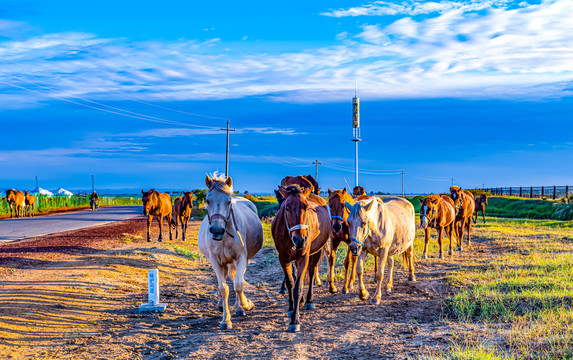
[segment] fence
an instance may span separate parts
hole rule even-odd
[[[573,186],[565,185],[567,186],[561,186],[519,187],[501,187],[480,189],[476,189],[493,195],[504,196],[511,196],[527,198],[537,198],[558,199],[564,197],[569,197],[573,191]]]

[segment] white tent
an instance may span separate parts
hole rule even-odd
[[[57,196],[65,196],[69,197],[73,196],[73,193],[65,189],[61,188],[60,187],[57,191]]]
[[[48,197],[52,197],[53,195],[53,193],[49,191],[39,187],[38,188],[31,191],[30,193],[33,195],[43,195]]]

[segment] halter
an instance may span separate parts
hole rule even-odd
[[[235,231],[238,235],[241,242],[243,248],[245,244],[238,228],[233,210],[232,203],[229,207],[229,212],[226,217],[219,213],[215,214],[211,216],[207,208],[207,213],[209,225],[211,225],[211,222],[216,219],[220,219],[224,221],[225,225],[225,230],[228,235],[232,238],[235,236],[227,229],[228,222],[231,217],[232,223],[234,227]],[[214,188],[219,191],[226,193],[217,187],[213,186],[208,190],[210,191]]]
[[[308,229],[309,226],[306,224],[299,224],[292,227],[289,227],[286,210],[285,212],[284,210],[285,223],[289,234],[293,231],[297,230]]]
[[[434,209],[433,208],[430,215],[433,216],[432,218],[426,214],[421,214],[422,218],[423,216],[422,220],[423,222],[423,217],[428,218],[428,223],[430,223],[433,219],[434,224],[433,227],[436,227],[437,223],[437,220],[434,215],[435,215],[436,210]],[[427,206],[426,204],[425,206]]]
[[[339,216],[331,215],[331,219],[336,219],[340,220],[344,222],[345,221],[343,217]]]
[[[367,237],[371,234],[370,227],[370,223],[368,220],[367,227],[367,231],[363,241],[360,241],[355,238],[353,238],[349,236],[349,240],[352,242],[355,242],[361,245],[363,245]]]

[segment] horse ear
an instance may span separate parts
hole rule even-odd
[[[142,188],[142,195],[146,194],[145,193],[145,192]]]
[[[370,211],[373,205],[376,201],[377,200],[374,200],[370,202],[366,207],[366,211]]]
[[[288,194],[285,188],[281,186],[279,186],[278,189],[279,193],[286,199]]]
[[[213,182],[211,178],[207,175],[205,179],[205,183],[208,189],[210,189],[213,184]]]
[[[309,196],[313,189],[311,188],[313,187],[308,187],[307,189],[306,187],[303,193],[304,196],[307,197]]]
[[[345,186],[342,191],[343,194],[346,194],[347,192]]]
[[[233,182],[231,177],[228,177],[225,182],[228,185],[226,186],[232,187]]]
[[[421,205],[423,202],[423,201],[420,197],[416,197],[420,203]]]
[[[328,195],[330,196],[332,192],[332,191],[329,187],[328,189]]]

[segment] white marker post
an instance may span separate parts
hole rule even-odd
[[[166,308],[167,304],[159,302],[159,292],[158,269],[152,269],[148,271],[148,304],[141,304],[139,308],[139,312],[158,311],[162,311]]]

